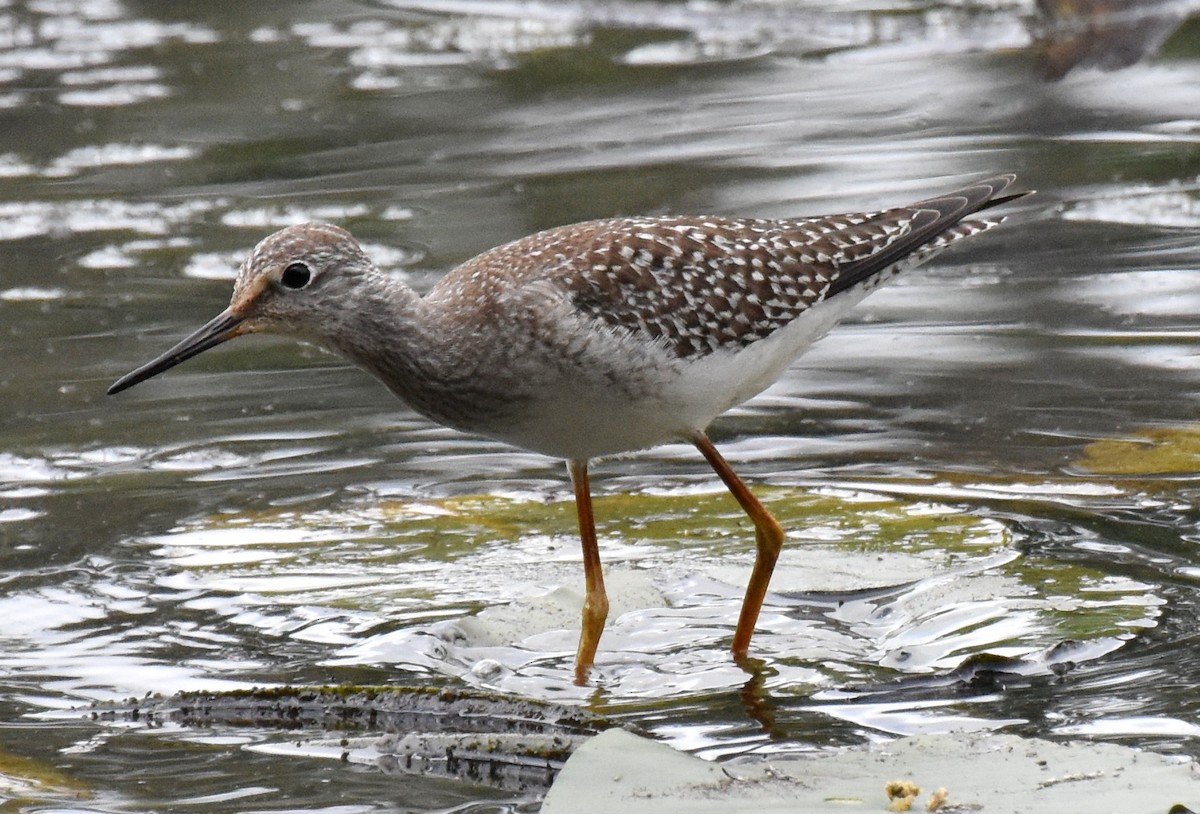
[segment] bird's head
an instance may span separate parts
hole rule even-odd
[[[161,355],[120,378],[108,388],[108,394],[115,394],[171,368],[202,352],[243,334],[265,332],[317,338],[323,334],[326,322],[339,322],[339,313],[348,307],[345,296],[358,279],[372,270],[371,263],[350,233],[336,226],[319,223],[306,223],[277,231],[260,242],[248,256],[239,271],[230,305],[210,321]]]

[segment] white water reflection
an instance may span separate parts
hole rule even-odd
[[[64,202],[38,201],[0,202],[0,240],[14,241],[39,236],[52,236],[90,232],[110,232],[129,231],[145,235],[167,235],[181,224],[200,217],[220,203],[216,201],[192,201],[169,205],[156,203],[109,199],[93,199]]]
[[[1049,29],[1027,4],[868,7],[780,3],[428,3],[171,6],[108,2],[35,2],[0,6],[0,350],[0,585],[4,753],[61,756],[98,792],[85,805],[102,812],[172,807],[183,797],[232,814],[270,773],[281,792],[263,806],[322,810],[356,799],[393,799],[417,811],[483,804],[462,789],[375,786],[371,774],[335,768],[332,782],[314,781],[310,765],[219,751],[220,740],[172,733],[152,742],[101,736],[81,722],[28,725],[27,711],[151,691],[350,681],[478,685],[611,707],[674,743],[711,756],[814,748],[904,732],[1022,725],[1022,731],[1187,742],[1195,711],[1196,481],[1187,427],[1195,418],[1196,210],[1197,60],[1190,27],[1149,60],[1116,75],[1080,68],[1047,87],[1034,43]],[[735,507],[697,507],[719,488],[690,445],[675,444],[596,464],[606,563],[619,594],[592,692],[570,684],[580,568],[562,463],[427,425],[364,376],[305,346],[260,340],[213,353],[117,401],[102,396],[106,384],[223,308],[244,253],[271,229],[307,219],[348,225],[380,265],[422,289],[473,252],[563,221],[630,213],[709,212],[770,216],[875,206],[935,193],[966,178],[1013,167],[1038,192],[992,233],[872,298],[774,389],[716,424],[717,443],[758,491],[795,485],[780,509],[826,500],[843,507],[827,515],[797,515],[757,642],[761,675],[734,666],[726,650],[753,544]],[[1090,442],[1123,438],[1165,460],[1083,459]],[[957,533],[936,537],[939,516]],[[60,805],[53,792],[30,805]]]

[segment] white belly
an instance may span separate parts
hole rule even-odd
[[[868,292],[847,291],[831,302],[817,303],[788,326],[753,344],[690,360],[680,360],[662,346],[645,344],[627,336],[590,332],[569,365],[560,365],[553,376],[545,376],[546,366],[531,364],[523,409],[503,426],[491,426],[485,434],[524,448],[561,458],[586,459],[646,448],[705,429],[715,417],[770,387],[805,349],[831,329],[836,322]]]

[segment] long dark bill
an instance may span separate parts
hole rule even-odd
[[[234,313],[231,309],[227,309],[212,320],[158,357],[130,372],[116,381],[108,388],[107,393],[113,395],[146,380],[238,335],[237,327],[243,322],[243,317]]]

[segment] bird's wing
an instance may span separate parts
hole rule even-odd
[[[1018,196],[996,197],[1015,180],[1007,174],[907,206],[880,211],[782,220],[706,218],[649,218],[588,223],[587,241],[563,266],[559,279],[577,312],[616,329],[647,335],[662,341],[681,358],[704,356],[724,348],[743,347],[773,334],[819,302],[922,262],[948,245],[999,223],[1000,219],[963,220],[968,215]]]

